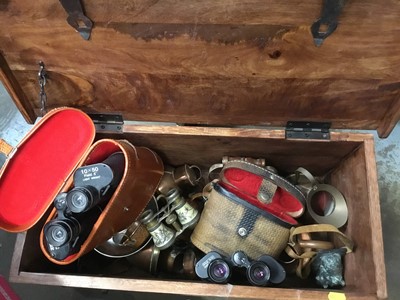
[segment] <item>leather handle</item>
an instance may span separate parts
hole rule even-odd
[[[335,226],[328,224],[315,224],[311,225],[307,225],[298,227],[293,227],[290,231],[290,233],[288,245],[294,247],[297,243],[297,235],[305,233],[322,233],[320,232],[334,233],[339,240],[343,243],[343,247],[346,249],[346,253],[351,253],[354,247],[354,243],[344,234],[338,230]],[[312,253],[310,252],[305,255],[312,255]]]
[[[0,139],[0,153],[2,153],[6,156],[10,156],[8,155],[12,152],[13,148],[12,146],[7,143],[7,142],[2,139]]]
[[[289,256],[297,260],[296,275],[303,279],[308,277],[310,273],[310,266],[313,259],[319,250],[332,248],[333,243],[326,241],[307,240],[303,240],[300,238],[303,234],[318,233],[334,233],[337,238],[343,243],[342,249],[344,249],[346,253],[352,252],[355,244],[344,234],[338,230],[335,226],[328,224],[315,224],[311,225],[307,225],[298,227],[291,227],[288,245],[285,250]]]

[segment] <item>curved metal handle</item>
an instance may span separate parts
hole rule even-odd
[[[346,1],[347,0],[323,0],[323,6],[322,10],[321,17],[314,22],[311,27],[311,31],[313,36],[315,45],[319,47],[321,46],[325,39],[335,31],[338,25],[338,18],[341,13]],[[325,27],[324,29],[321,27]]]
[[[93,23],[85,14],[80,0],[59,0],[65,10],[68,14],[67,20],[68,24],[74,28],[85,40],[89,40],[91,34],[92,26],[93,28]]]

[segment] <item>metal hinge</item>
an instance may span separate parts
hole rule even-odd
[[[311,139],[330,140],[330,129],[331,123],[327,122],[310,122],[288,121],[285,131],[285,135],[286,139]]]
[[[116,132],[121,133],[123,132],[123,128],[124,122],[122,115],[118,114],[99,114],[91,113],[93,114],[88,114],[91,119],[92,119],[95,126],[97,132]]]

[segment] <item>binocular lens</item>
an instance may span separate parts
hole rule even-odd
[[[66,230],[62,226],[56,225],[57,226],[52,226],[51,231],[51,236],[54,241],[58,243],[62,244],[66,242],[68,238],[68,234]]]
[[[62,246],[68,242],[73,234],[72,229],[68,223],[61,221],[56,221],[58,222],[49,223],[45,231],[45,235],[48,242],[51,245],[58,247]]]
[[[254,262],[248,269],[247,272],[247,276],[250,283],[257,286],[264,286],[268,284],[269,283],[270,275],[270,270],[268,266],[265,263],[257,261],[258,262]]]
[[[223,283],[225,282],[229,279],[230,275],[230,270],[229,266],[224,260],[220,259],[216,259],[209,264],[208,269],[208,275],[211,280],[212,281],[218,283]]]
[[[80,187],[72,189],[68,194],[67,197],[68,208],[69,207],[72,213],[80,213],[85,211],[92,206],[93,200],[93,196],[90,190],[86,188]]]

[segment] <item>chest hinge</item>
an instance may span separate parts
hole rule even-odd
[[[331,123],[327,122],[315,122],[293,121],[288,121],[285,130],[285,139],[309,139],[330,140],[330,131]]]
[[[89,116],[92,119],[95,126],[97,132],[114,132],[121,133],[123,132],[123,128],[124,122],[122,115],[118,114],[100,114],[90,113]]]

